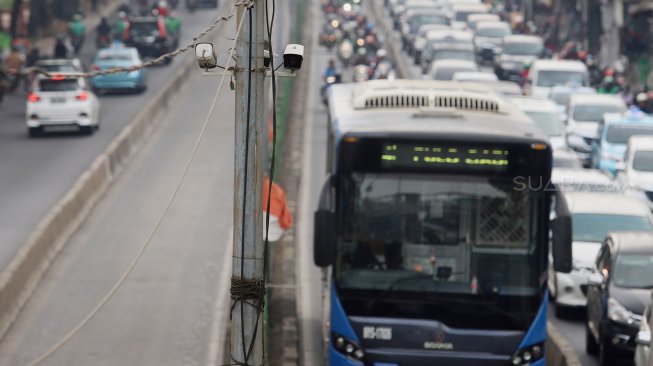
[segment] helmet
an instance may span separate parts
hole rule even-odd
[[[81,21],[82,20],[82,16],[80,14],[76,14],[73,16],[73,20],[77,21]]]
[[[376,55],[379,58],[385,57],[387,56],[387,52],[386,50],[381,48],[377,50]]]
[[[648,98],[647,94],[642,92],[643,93],[638,93],[636,96],[636,101],[639,102],[645,102],[649,99]]]
[[[367,49],[366,49],[362,47],[357,50],[358,55],[364,56],[367,55]]]
[[[608,68],[604,71],[604,75],[607,76],[613,76],[615,72],[614,69],[610,68]]]
[[[118,17],[120,18],[124,18],[126,17],[126,13],[124,11],[120,11],[119,13],[118,11]]]

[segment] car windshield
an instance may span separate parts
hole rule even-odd
[[[510,32],[509,28],[503,27],[487,27],[483,28],[477,29],[476,35],[480,37],[496,38],[500,38],[510,34]]]
[[[38,67],[45,70],[45,71],[52,72],[74,72],[79,71],[76,67],[71,64],[49,64],[45,63],[47,64],[37,64]]]
[[[453,79],[453,75],[457,72],[466,71],[473,71],[473,70],[457,68],[438,68],[433,76],[435,80],[451,80]]]
[[[526,113],[535,123],[537,127],[549,137],[557,136],[561,136],[562,134],[561,124],[559,123],[558,114],[557,112],[543,112],[527,111]]]
[[[420,26],[428,24],[448,25],[448,21],[446,17],[441,15],[430,15],[422,14],[420,15],[416,15],[412,17],[408,21],[412,29],[417,30]]]
[[[159,36],[159,31],[158,26],[156,22],[138,22],[130,25],[130,32],[132,36],[155,36],[155,37]]]
[[[615,113],[622,112],[623,108],[619,106],[601,105],[591,104],[589,105],[575,105],[573,113],[573,119],[577,121],[589,121],[598,122],[602,121],[603,115],[606,113]]]
[[[635,153],[633,160],[633,169],[637,171],[653,172],[653,151],[644,151],[640,150]]]
[[[578,213],[572,215],[573,229],[573,240],[584,242],[599,242],[603,241],[609,232],[628,231],[653,231],[653,225],[647,216],[618,215],[612,214],[600,214]]]
[[[474,53],[470,50],[443,49],[435,49],[433,52],[432,60],[454,59],[461,60],[474,61],[475,59]]]
[[[47,79],[43,79],[39,81],[39,90],[42,92],[58,92],[75,91],[79,89],[79,85],[78,81],[74,79],[58,80]]]
[[[637,135],[653,135],[653,125],[649,126],[633,125],[610,125],[607,130],[606,137],[607,142],[617,144],[626,144],[631,137]]]
[[[627,253],[621,253],[623,254],[618,254],[616,259],[613,278],[613,284],[618,287],[648,289],[653,288],[653,276],[650,275],[653,273],[653,255],[646,253],[637,254]]]
[[[539,70],[537,77],[537,86],[543,87],[566,86],[587,86],[588,82],[587,73],[580,71],[545,70]]]
[[[128,61],[132,60],[132,54],[127,52],[100,52],[97,57],[97,61]]]
[[[466,22],[469,15],[474,14],[485,14],[484,12],[474,11],[458,11],[455,16],[455,20],[461,22]]]
[[[505,42],[503,53],[511,55],[535,56],[542,52],[543,46],[541,43],[529,42]]]
[[[341,286],[359,289],[385,289],[396,280],[409,274],[422,273],[442,277],[441,281],[429,284],[402,283],[398,288],[408,291],[469,294],[471,286],[478,282],[479,292],[530,296],[538,292],[539,261],[536,246],[541,224],[537,213],[544,209],[544,195],[540,192],[515,188],[510,178],[502,179],[467,176],[354,173],[350,178],[344,178],[341,208],[343,212],[341,223],[343,230],[338,252],[337,277]]]

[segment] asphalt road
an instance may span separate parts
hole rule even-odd
[[[0,269],[5,267],[36,225],[47,212],[72,185],[77,178],[133,118],[166,81],[166,75],[170,74],[181,64],[181,60],[175,60],[172,64],[148,69],[148,90],[142,94],[100,96],[101,110],[101,130],[91,136],[82,136],[75,134],[57,134],[35,139],[28,139],[25,118],[26,95],[22,92],[9,96],[0,107],[0,203]],[[208,26],[219,13],[225,11],[227,2],[223,1],[222,10],[202,9],[190,14],[180,7],[179,14],[182,20],[182,45],[189,41],[193,36]],[[88,62],[94,54],[94,37],[87,36],[81,57]],[[227,35],[232,36],[235,30],[230,26]],[[185,53],[181,58],[192,57]]]
[[[233,175],[233,129],[234,93],[225,85],[200,148],[174,203],[150,245],[126,282],[92,320],[67,345],[42,364],[68,366],[136,365],[149,366],[172,365],[214,365],[222,363],[225,323],[229,321],[229,277],[231,266],[231,250]],[[162,123],[137,157],[126,169],[85,223],[59,255],[16,322],[0,346],[0,366],[23,366],[46,350],[83,319],[109,290],[129,265],[145,241],[173,192],[197,137],[220,78],[200,76],[199,70],[183,91],[177,105],[164,115]],[[79,139],[71,137],[35,140],[33,144],[56,144],[62,151],[64,146],[82,148],[100,136]],[[126,103],[139,103],[139,99],[121,98]]]

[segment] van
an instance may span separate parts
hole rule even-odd
[[[587,66],[580,61],[570,60],[535,60],[532,65],[529,72],[528,81],[530,85],[529,93],[534,96],[543,98],[547,98],[552,87],[557,86],[568,86],[572,87],[589,86],[589,76]]]

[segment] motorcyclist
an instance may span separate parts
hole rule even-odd
[[[328,63],[328,65],[323,74],[323,79],[325,80],[330,76],[337,76],[339,72],[337,69],[335,61],[336,60],[330,59]]]
[[[373,73],[376,72],[377,68],[382,64],[387,64],[387,67],[391,68],[392,69],[394,65],[393,64],[388,58],[388,54],[386,50],[382,48],[381,48],[377,50],[373,68]]]
[[[617,94],[621,92],[622,88],[613,76],[605,76],[599,87],[596,91],[600,94]]]
[[[18,48],[12,47],[11,52],[5,57],[4,62],[4,67],[8,75],[11,80],[10,91],[12,91],[17,88],[20,81],[20,78],[18,74],[21,70],[22,66],[24,62],[24,56],[20,52]]]
[[[154,9],[157,11],[159,16],[167,17],[169,14],[169,10],[168,6],[167,1],[158,1],[156,4]]]
[[[166,29],[171,33],[176,34],[178,35],[180,30],[181,24],[181,20],[176,12],[171,12],[169,17],[166,20]]]
[[[65,39],[63,35],[59,35],[56,40],[56,41],[53,52],[55,58],[67,58],[68,54],[68,47],[66,44]]]
[[[127,17],[127,13],[123,11],[122,11],[118,13],[118,16],[115,23],[115,30],[116,30],[114,38],[117,39],[122,39],[129,24]]]
[[[98,26],[97,25],[96,30],[98,37],[98,46],[100,46],[102,42],[100,41],[104,38],[105,43],[109,43],[111,36],[111,32],[112,30],[106,17],[102,17],[100,22]]]
[[[362,47],[356,51],[356,56],[355,60],[354,65],[368,65],[367,49],[366,49]]]
[[[649,114],[653,113],[653,108],[651,108],[650,101],[647,94],[643,92],[636,94],[635,102],[636,106],[644,113]]]
[[[79,53],[84,41],[85,30],[85,26],[82,21],[82,17],[80,14],[76,14],[73,19],[69,24],[69,31],[72,41],[74,49],[75,54]]]

